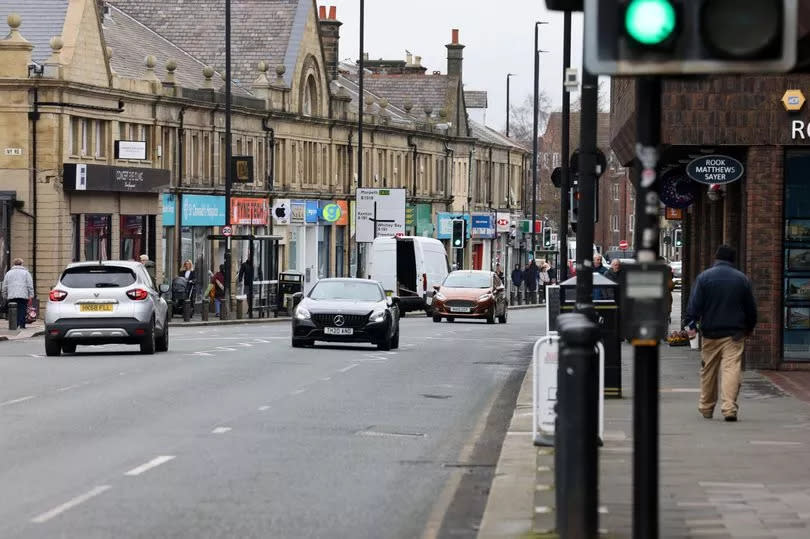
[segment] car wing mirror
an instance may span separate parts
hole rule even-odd
[[[303,293],[301,292],[297,292],[292,295],[293,303],[293,305],[296,306],[302,301],[303,297]]]

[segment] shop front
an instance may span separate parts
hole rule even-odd
[[[5,272],[10,268],[11,260],[10,256],[11,242],[11,219],[14,207],[15,192],[0,191],[0,282],[4,278]]]
[[[67,193],[73,229],[72,261],[120,259],[125,260],[137,260],[144,254],[156,264],[156,277],[160,283],[164,265],[162,258],[158,261],[159,220],[162,216],[159,191],[169,185],[170,175],[169,170],[66,163],[64,167],[64,188]]]
[[[479,212],[474,212],[471,216],[471,229],[470,234],[472,242],[472,269],[479,270],[493,270],[495,267],[493,243],[496,236],[496,230],[495,215],[491,213]]]

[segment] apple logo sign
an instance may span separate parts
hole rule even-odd
[[[275,217],[281,220],[286,219],[287,215],[287,209],[285,204],[283,204],[275,208]]]

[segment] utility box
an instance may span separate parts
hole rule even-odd
[[[297,293],[303,292],[304,279],[304,275],[298,272],[283,272],[279,274],[277,299],[276,312],[285,310],[287,305],[292,305],[292,296]]]
[[[622,398],[621,361],[621,322],[619,304],[620,297],[618,284],[597,273],[593,273],[593,301],[599,327],[599,334],[605,350],[604,394],[605,398]],[[575,312],[577,278],[573,277],[560,285],[560,314]]]

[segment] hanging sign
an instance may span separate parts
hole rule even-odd
[[[744,168],[741,162],[734,158],[728,156],[718,155],[710,155],[697,158],[687,165],[686,170],[688,176],[695,181],[704,184],[727,184],[738,180],[744,175]]]

